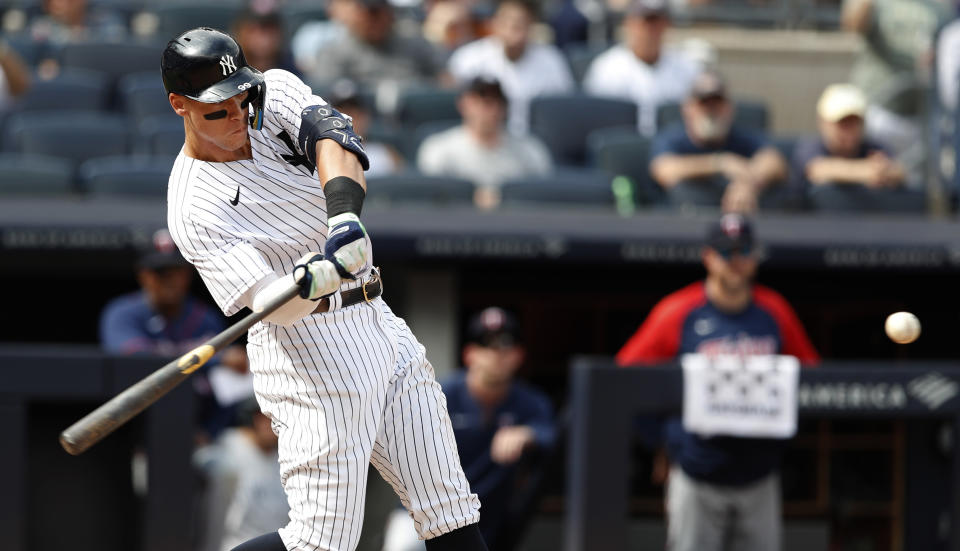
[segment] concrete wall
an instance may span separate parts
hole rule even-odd
[[[671,30],[668,40],[673,43],[687,43],[700,40],[707,42],[716,50],[719,67],[728,79],[729,85],[735,97],[766,100],[771,112],[771,128],[774,133],[788,135],[813,132],[815,128],[815,104],[821,92],[828,84],[847,81],[854,59],[861,46],[861,40],[858,35],[836,32],[753,30],[726,28],[676,28]]]

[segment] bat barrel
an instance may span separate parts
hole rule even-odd
[[[111,433],[168,392],[189,375],[181,370],[179,364],[184,359],[178,359],[166,365],[123,391],[63,431],[60,436],[60,443],[67,452],[73,455],[79,455]]]
[[[204,364],[217,352],[238,338],[252,326],[299,294],[299,286],[293,285],[265,305],[262,311],[252,313],[200,346],[169,363],[123,391],[63,431],[59,439],[62,447],[71,455],[79,455],[104,438],[164,395]]]

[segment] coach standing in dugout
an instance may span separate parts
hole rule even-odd
[[[753,283],[758,261],[752,227],[740,214],[728,214],[710,226],[702,257],[707,273],[706,281],[694,283],[663,298],[615,357],[620,366],[665,363],[687,353],[716,354],[778,354],[795,356],[804,364],[815,364],[820,359],[792,308],[782,296],[771,289]],[[668,419],[662,434],[671,465],[666,495],[669,551],[774,551],[781,548],[781,516],[779,468],[784,440],[726,437],[722,436],[705,438],[685,431],[680,418]]]

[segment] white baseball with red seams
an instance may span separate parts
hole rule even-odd
[[[894,313],[888,316],[885,323],[885,330],[888,337],[893,341],[899,344],[908,344],[914,342],[919,336],[921,332],[921,327],[919,319],[912,313],[903,311]]]

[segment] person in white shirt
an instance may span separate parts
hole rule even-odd
[[[429,136],[421,145],[418,154],[418,169],[426,174],[454,176],[471,180],[478,186],[473,200],[479,208],[489,209],[499,205],[499,188],[503,181],[528,175],[548,174],[552,168],[552,160],[545,146],[533,136],[517,136],[505,131],[503,125],[508,103],[500,84],[495,81],[476,78],[463,92],[457,104],[463,118],[463,125]]]
[[[251,396],[237,406],[238,426],[226,430],[211,447],[198,454],[196,459],[207,477],[206,531],[200,548],[204,551],[228,551],[241,543],[287,522],[289,509],[281,481],[278,460],[278,439],[271,427],[270,419],[261,412],[255,399]]]
[[[529,104],[535,96],[574,92],[575,84],[568,65],[560,51],[552,45],[531,43],[531,28],[538,18],[536,5],[529,0],[501,0],[491,22],[492,35],[465,45],[455,51],[449,61],[448,70],[457,82],[464,84],[477,77],[485,77],[499,81],[510,104],[508,123],[510,130],[519,134],[527,133]]]
[[[683,101],[695,77],[699,74],[701,67],[682,53],[664,47],[663,38],[670,23],[669,14],[666,0],[634,0],[627,11],[623,23],[623,42],[610,48],[595,59],[590,66],[584,78],[583,85],[585,91],[592,95],[616,97],[635,101],[638,105],[638,124],[640,132],[651,137],[656,131],[656,111],[660,104]]]

